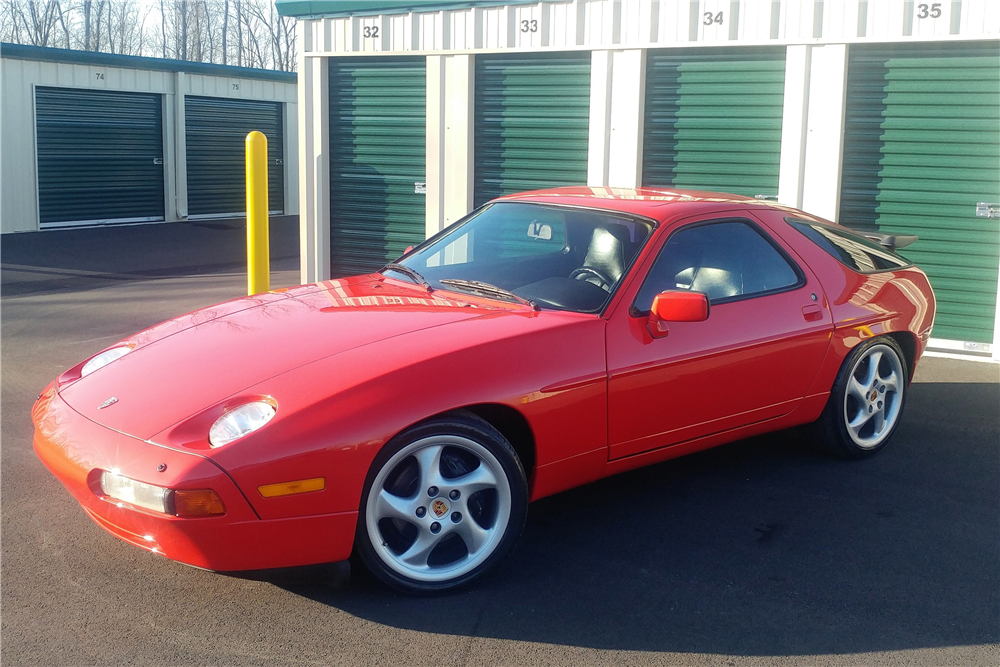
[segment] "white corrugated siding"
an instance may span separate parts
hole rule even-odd
[[[363,53],[419,51],[534,50],[545,49],[673,46],[681,44],[809,44],[872,40],[967,38],[979,39],[1000,36],[1000,3],[995,0],[944,0],[937,4],[900,0],[708,0],[569,0],[522,5],[473,7],[431,12],[301,20],[305,53]],[[933,16],[921,6],[938,6],[941,16]]]

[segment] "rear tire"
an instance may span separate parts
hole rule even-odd
[[[457,412],[422,423],[394,438],[377,456],[369,471],[360,507],[355,548],[368,569],[383,582],[408,594],[425,595],[445,593],[470,584],[497,566],[510,553],[524,526],[528,501],[527,479],[521,463],[508,441],[487,422],[469,412]]]
[[[821,415],[809,428],[811,440],[824,451],[845,458],[860,459],[875,455],[887,445],[898,426],[904,406],[909,382],[905,357],[898,343],[890,337],[882,336],[872,339],[852,350],[845,360],[832,387],[829,399]]]

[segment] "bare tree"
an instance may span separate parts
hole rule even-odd
[[[295,71],[295,21],[278,15],[271,0],[101,0],[0,0],[0,39],[16,43],[69,48],[129,55],[148,55],[240,66]]]
[[[62,28],[65,42],[64,46],[68,49],[71,47],[70,31],[66,21],[66,17],[59,2],[55,3],[58,14],[59,22]]]
[[[228,64],[227,40],[228,36],[229,16],[229,0],[224,0],[223,19],[222,27],[221,44],[222,51],[221,58],[221,62],[224,64]]]
[[[261,2],[259,0],[252,5],[253,21],[266,31],[269,44],[269,63],[273,65],[274,69],[285,70],[292,70],[290,60],[294,59],[294,37],[291,33],[293,29],[291,26],[292,22],[282,16],[278,15],[272,2]]]
[[[6,0],[3,5],[4,19],[2,23],[10,33],[3,35],[3,39],[39,46],[51,46],[52,36],[62,13],[59,3],[55,0],[50,0],[46,2],[26,2],[15,0]]]
[[[162,56],[165,60],[167,58],[166,17],[165,5],[164,0],[159,0],[159,7],[161,23],[161,34]]]

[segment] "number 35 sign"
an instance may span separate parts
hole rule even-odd
[[[921,3],[916,6],[916,16],[918,19],[937,18],[942,17],[942,3],[935,3],[929,4]]]

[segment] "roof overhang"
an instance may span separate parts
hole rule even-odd
[[[280,15],[300,18],[311,17],[336,17],[364,15],[396,14],[414,12],[429,12],[469,8],[476,6],[488,6],[537,4],[539,0],[468,0],[464,1],[444,0],[275,0],[276,9]]]
[[[0,56],[12,59],[85,65],[141,70],[149,70],[198,74],[210,76],[265,80],[293,84],[297,84],[297,74],[293,72],[237,67],[208,63],[125,55],[57,48],[15,44],[3,42],[0,46]]]

